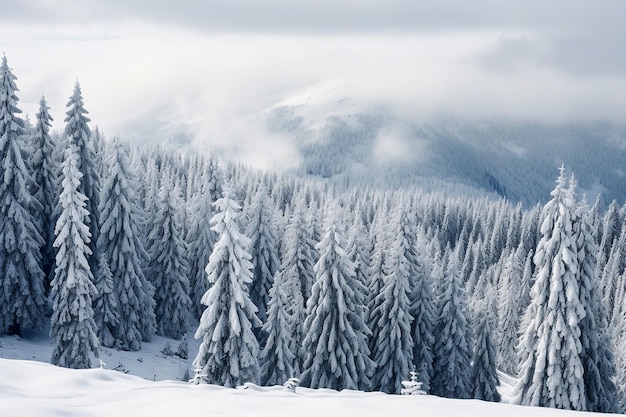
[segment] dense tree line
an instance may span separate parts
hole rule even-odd
[[[296,375],[308,387],[371,390],[399,393],[402,380],[415,370],[424,390],[440,396],[498,401],[496,368],[520,377],[516,391],[519,404],[605,412],[619,411],[618,397],[626,396],[625,308],[626,280],[626,210],[613,202],[603,214],[598,201],[591,207],[577,193],[577,182],[562,170],[548,204],[527,209],[498,198],[454,196],[412,188],[397,190],[334,187],[327,182],[251,170],[238,165],[221,163],[213,156],[186,155],[157,148],[130,149],[119,141],[107,141],[90,128],[78,82],[68,103],[63,134],[50,133],[50,109],[42,98],[35,128],[29,133],[19,115],[16,81],[4,56],[0,70],[0,159],[4,176],[0,186],[0,333],[19,332],[20,327],[42,327],[49,318],[55,347],[52,362],[69,367],[88,367],[101,346],[138,351],[155,333],[180,340],[196,318],[200,320],[195,335],[203,341],[194,362],[197,380],[234,387],[247,381],[277,385]]]

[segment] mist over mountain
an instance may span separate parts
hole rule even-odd
[[[464,185],[500,195],[512,201],[520,201],[527,205],[546,200],[553,185],[554,174],[559,166],[564,165],[577,176],[581,188],[592,201],[600,194],[606,203],[612,200],[624,201],[626,194],[623,186],[626,143],[626,129],[607,123],[578,123],[556,124],[494,120],[475,122],[449,117],[441,117],[428,122],[414,122],[398,118],[388,108],[380,107],[348,114],[327,114],[318,119],[311,119],[304,115],[306,108],[295,106],[280,106],[269,113],[268,123],[271,130],[291,138],[296,145],[302,158],[299,173],[366,185],[403,187],[440,180],[444,182]]]
[[[566,122],[524,121],[499,118],[476,120],[449,115],[422,118],[388,103],[352,98],[336,83],[324,83],[261,111],[223,123],[219,131],[207,129],[199,117],[191,121],[173,120],[166,107],[139,119],[126,122],[120,129],[121,136],[133,142],[166,144],[175,148],[206,148],[207,136],[210,149],[226,158],[252,164],[259,159],[265,161],[264,168],[292,171],[300,175],[326,178],[338,184],[393,188],[420,187],[428,190],[473,193],[491,193],[528,206],[548,200],[557,168],[563,165],[576,175],[580,189],[591,203],[599,194],[606,205],[615,198],[619,202],[626,201],[626,188],[622,186],[626,178],[626,127],[610,122]]]

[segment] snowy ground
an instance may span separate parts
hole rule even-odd
[[[178,342],[158,337],[152,342],[144,344],[141,352],[120,352],[108,349],[104,351],[105,369],[71,370],[55,367],[46,363],[49,359],[52,348],[46,331],[24,334],[23,338],[4,336],[0,338],[0,417],[25,416],[107,416],[148,415],[152,417],[194,415],[227,416],[334,416],[349,417],[417,415],[421,417],[462,415],[466,417],[507,416],[575,416],[572,412],[489,403],[473,400],[451,400],[430,396],[403,396],[350,391],[314,390],[298,388],[296,393],[284,392],[282,387],[259,387],[251,384],[236,390],[210,385],[191,385],[180,380],[191,364],[199,343],[191,338],[189,342],[190,359],[186,360],[161,354],[163,347],[169,342],[175,349]],[[502,391],[505,402],[509,397],[512,380],[502,375]],[[129,374],[112,370],[120,364]]]

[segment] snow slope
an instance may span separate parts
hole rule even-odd
[[[234,416],[361,416],[392,416],[419,413],[420,417],[462,415],[466,417],[505,416],[539,416],[554,417],[578,414],[572,412],[489,403],[473,400],[452,400],[429,396],[415,396],[409,397],[352,391],[314,390],[298,388],[296,393],[284,392],[282,387],[261,387],[251,384],[237,390],[210,385],[194,385],[183,381],[186,371],[191,372],[191,363],[198,349],[199,342],[190,337],[188,360],[160,353],[168,343],[175,350],[179,342],[157,336],[151,343],[143,343],[140,352],[127,352],[104,348],[101,357],[104,362],[103,369],[73,370],[48,365],[52,348],[47,330],[25,332],[22,337],[0,336],[0,417],[25,416],[113,416],[148,415],[152,417],[189,415]],[[515,379],[500,374],[503,401],[509,401]],[[100,361],[94,360],[94,368]]]
[[[249,384],[239,389],[231,389],[210,385],[196,385],[175,381],[152,382],[136,377],[105,369],[70,370],[34,361],[0,359],[0,415],[4,417],[21,416],[84,416],[88,417],[141,415],[154,417],[163,416],[201,415],[220,416],[343,416],[384,416],[417,415],[421,417],[462,415],[466,417],[507,416],[533,416],[542,417],[573,416],[580,413],[482,402],[475,400],[452,400],[429,396],[403,396],[350,391],[314,390],[298,388],[296,393],[284,392],[281,386],[264,388]]]

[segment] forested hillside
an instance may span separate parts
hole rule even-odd
[[[521,201],[527,206],[547,201],[552,185],[551,181],[555,168],[563,164],[579,176],[581,189],[593,200],[600,193],[607,203],[614,199],[624,201],[626,193],[622,185],[625,178],[623,163],[626,153],[626,128],[609,123],[548,123],[499,120],[470,121],[452,117],[439,117],[426,122],[399,115],[390,106],[355,104],[346,99],[328,103],[305,103],[280,105],[267,111],[267,124],[270,131],[282,135],[295,143],[303,159],[300,173],[334,179],[336,183],[386,187],[405,187],[417,184],[435,189],[449,189],[451,184],[462,185],[497,194],[514,202]],[[339,112],[344,102],[348,110]]]

